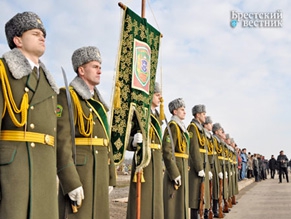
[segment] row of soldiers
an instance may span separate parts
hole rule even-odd
[[[175,99],[167,105],[172,116],[169,122],[165,119],[166,123],[166,127],[164,131],[161,130],[162,121],[156,107],[163,102],[159,85],[156,83],[152,106],[150,136],[151,160],[148,166],[143,169],[144,181],[141,188],[141,219],[164,219],[182,219],[211,218],[223,218],[225,214],[229,212],[231,207],[237,203],[235,197],[238,193],[238,175],[236,145],[235,141],[226,134],[220,123],[213,123],[210,117],[206,115],[206,109],[205,105],[195,105],[192,109],[193,119],[187,127],[183,121],[186,115],[185,104],[182,98]],[[134,180],[135,176],[135,158],[134,156],[127,212],[127,219],[136,218],[136,184]],[[131,146],[134,147],[143,140],[140,133],[137,133],[133,136]],[[165,167],[164,174],[162,168]]]
[[[115,169],[107,116],[108,108],[96,86],[100,84],[101,66],[102,61],[99,49],[93,46],[83,47],[75,50],[71,58],[73,69],[76,74],[66,89],[59,89],[52,76],[40,60],[45,51],[46,30],[39,16],[32,12],[23,12],[15,15],[5,25],[5,32],[10,51],[4,53],[0,61],[0,128],[0,218],[37,219],[80,218],[109,219],[109,202],[108,187],[116,185]],[[172,117],[162,137],[161,123],[156,108],[160,103],[161,95],[157,88],[152,101],[150,137],[150,147],[151,153],[149,165],[144,170],[144,182],[142,188],[141,218],[146,219],[154,218],[159,219],[189,219],[188,209],[191,208],[191,218],[197,218],[199,209],[200,217],[207,216],[209,210],[219,215],[218,209],[222,210],[222,197],[224,201],[224,212],[227,212],[237,193],[237,177],[233,147],[234,143],[225,138],[221,126],[215,123],[212,129],[214,135],[204,129],[206,122],[206,111],[203,105],[194,106],[192,112],[194,117],[187,129],[183,122],[186,114],[184,100],[176,99],[168,104]],[[136,184],[132,181],[128,209],[128,218],[135,218],[132,198],[135,194]],[[135,133],[130,144],[134,150],[143,139],[140,133]],[[59,190],[57,194],[56,174],[59,179]],[[163,175],[163,161],[166,169]]]

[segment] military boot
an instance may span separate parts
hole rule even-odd
[[[214,199],[213,200],[213,209],[212,207],[213,214],[215,218],[219,218],[218,213],[218,200]]]
[[[191,207],[191,211],[190,215],[191,213],[190,218],[193,219],[198,219],[198,209],[192,209]]]
[[[208,215],[209,211],[208,209],[204,209],[204,219],[208,219]]]

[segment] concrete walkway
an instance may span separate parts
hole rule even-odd
[[[239,194],[235,199],[239,202],[232,207],[230,213],[225,214],[225,219],[286,219],[291,218],[291,183],[286,183],[286,179],[283,179],[283,182],[279,184],[277,173],[275,179],[267,179],[260,182],[254,182],[250,180],[244,180],[238,183],[242,186]],[[289,177],[290,180],[290,174]]]

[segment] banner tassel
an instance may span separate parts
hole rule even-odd
[[[119,109],[121,107],[120,94],[120,84],[118,81],[115,85],[114,101],[114,109]]]
[[[165,119],[164,110],[164,101],[162,97],[160,99],[160,117],[159,115],[160,119],[160,120],[164,120]]]
[[[136,184],[137,180],[137,173],[135,173],[133,177],[132,182],[135,182]],[[141,172],[141,181],[142,183],[145,182],[145,178],[144,177],[143,172]]]

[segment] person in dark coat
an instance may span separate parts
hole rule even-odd
[[[45,43],[46,31],[42,22],[38,15],[32,12],[25,12],[17,14],[6,23],[5,28],[6,37],[11,50],[3,54],[3,58],[0,61],[0,113],[1,117],[0,122],[0,218],[3,219],[49,219],[58,219],[57,192],[56,167],[56,146],[55,142],[57,125],[56,108],[57,110],[57,95],[59,90],[52,76],[40,60],[45,51]]]
[[[253,159],[253,167],[255,179],[255,182],[259,182],[260,181],[259,172],[259,162],[257,156],[257,154],[254,154]]]
[[[275,160],[274,155],[272,155],[271,158],[268,163],[270,171],[271,177],[271,179],[274,179],[276,167],[276,158]]]
[[[263,178],[262,174],[263,162],[261,158],[261,155],[259,154],[257,154],[258,164],[258,168],[259,166],[258,171],[259,180],[262,180]]]
[[[262,167],[261,171],[261,175],[263,180],[267,179],[267,164],[265,159],[264,156],[261,156]]]
[[[282,183],[282,175],[285,174],[287,183],[289,183],[288,173],[287,169],[288,165],[288,159],[286,155],[285,155],[283,150],[281,150],[280,153],[277,158],[277,162],[279,169],[279,183]]]

